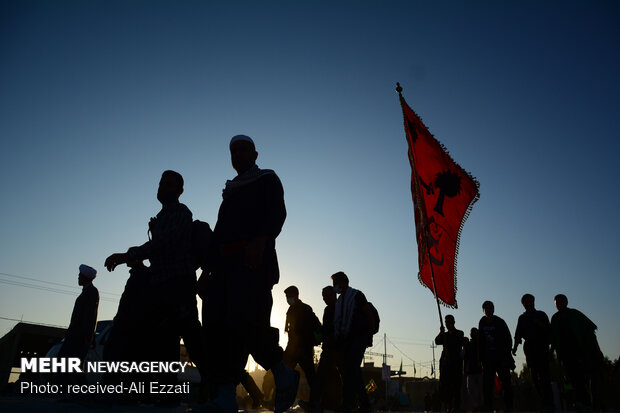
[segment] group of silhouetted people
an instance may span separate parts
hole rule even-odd
[[[244,134],[231,138],[229,146],[232,164],[238,175],[226,182],[215,227],[194,219],[188,207],[179,202],[184,186],[183,176],[169,169],[162,174],[157,193],[162,209],[148,224],[149,240],[143,244],[109,256],[104,265],[110,271],[125,263],[131,269],[103,355],[108,361],[179,361],[179,337],[183,338],[190,357],[200,372],[205,402],[198,411],[217,413],[237,413],[236,386],[249,380],[245,368],[249,355],[266,370],[271,370],[275,386],[274,411],[280,413],[291,407],[296,398],[300,377],[295,368],[298,364],[304,372],[310,388],[310,400],[299,404],[309,412],[318,411],[326,402],[327,389],[342,388],[336,411],[368,413],[371,409],[362,378],[361,365],[365,352],[378,328],[378,315],[363,293],[349,286],[348,276],[341,271],[331,275],[332,284],[321,291],[326,305],[321,322],[310,307],[300,300],[298,287],[291,286],[284,291],[289,305],[284,331],[289,335],[286,351],[279,346],[279,330],[271,326],[272,290],[280,275],[276,251],[276,241],[286,218],[283,187],[275,172],[256,166],[257,152],[253,140]],[[440,363],[440,387],[447,410],[459,410],[463,375],[475,409],[492,410],[495,384],[501,384],[506,410],[512,410],[513,401],[510,372],[515,366],[512,356],[523,339],[525,354],[545,410],[553,411],[549,374],[550,347],[556,351],[574,388],[577,401],[581,406],[596,403],[595,368],[602,358],[594,333],[596,326],[579,311],[567,308],[567,298],[560,294],[554,299],[558,310],[550,322],[544,313],[534,308],[534,297],[526,293],[522,301],[526,311],[519,318],[513,347],[511,334],[505,322],[494,314],[493,302],[485,301],[482,306],[484,315],[468,341],[455,326],[454,316],[448,315],[435,342],[443,347]],[[79,356],[83,361],[95,330],[98,294],[92,283],[97,271],[87,266],[80,266],[80,282],[85,289],[78,300],[61,354]],[[316,370],[313,347],[322,342],[322,353]],[[156,381],[176,383],[175,374],[163,373]],[[108,373],[104,381],[117,382],[129,378]],[[201,324],[198,317],[196,293],[203,299]],[[196,280],[197,268],[202,268],[201,278]]]
[[[366,348],[372,345],[372,338],[377,329],[378,317],[373,314],[372,307],[364,293],[350,286],[348,277],[343,271],[331,275],[332,285],[323,288],[322,296],[326,305],[321,324],[311,308],[299,299],[299,292],[296,286],[289,287],[284,291],[290,308],[287,312],[285,330],[290,337],[284,355],[285,363],[293,368],[298,364],[304,372],[310,388],[309,402],[300,401],[300,406],[309,412],[319,411],[322,407],[328,407],[341,412],[350,412],[354,410],[362,413],[371,411],[371,406],[363,380],[361,366]],[[313,358],[314,352],[313,348],[322,342],[322,351],[316,372]]]
[[[278,330],[270,326],[272,302],[271,289],[280,280],[275,243],[286,217],[282,185],[274,171],[260,169],[255,162],[258,155],[253,140],[243,134],[232,138],[229,146],[232,164],[238,175],[226,183],[216,225],[213,230],[206,223],[193,220],[191,211],[179,201],[184,183],[180,173],[168,170],[162,173],[157,195],[163,209],[149,223],[149,241],[124,253],[111,254],[104,262],[109,271],[125,262],[131,269],[106,350],[106,360],[121,360],[147,356],[161,360],[179,360],[179,336],[183,339],[191,359],[200,371],[202,381],[208,392],[208,400],[200,410],[232,413],[237,411],[235,387],[244,379],[244,368],[250,355],[267,370],[272,370],[275,381],[275,412],[281,412],[293,405],[300,375],[283,363],[283,351],[279,344]],[[203,300],[203,321],[199,323],[196,297],[197,292]],[[144,340],[152,336],[156,330],[158,338],[144,347]],[[197,268],[202,268],[201,280],[196,280]],[[148,259],[151,266],[144,266],[143,261]]]
[[[504,411],[513,411],[513,391],[510,372],[515,369],[514,355],[522,342],[528,368],[540,400],[540,410],[547,413],[555,411],[551,385],[550,366],[552,352],[555,351],[563,367],[565,375],[574,390],[575,407],[579,410],[599,408],[598,381],[603,359],[595,334],[596,325],[580,311],[567,307],[568,301],[566,295],[558,294],[555,298],[556,312],[550,320],[543,311],[536,310],[534,296],[526,293],[521,300],[525,312],[519,317],[514,336],[514,346],[510,331],[504,320],[494,314],[494,304],[487,300],[481,305],[484,315],[480,320],[477,328],[471,328],[470,339],[465,338],[463,332],[455,328],[455,319],[451,314],[445,317],[446,328],[442,327],[434,342],[443,347],[440,363],[440,394],[448,412],[458,411],[461,407],[461,387],[464,382],[468,400],[464,404],[472,411],[494,411],[495,392],[503,392]]]
[[[291,407],[296,398],[300,376],[294,369],[297,364],[301,366],[312,390],[306,410],[319,410],[329,372],[336,368],[342,378],[342,401],[339,411],[348,412],[359,406],[369,412],[370,407],[362,379],[360,366],[365,349],[372,341],[372,320],[368,319],[367,300],[362,292],[349,287],[348,277],[340,271],[332,276],[332,285],[325,288],[322,293],[327,305],[322,324],[309,306],[300,301],[298,288],[291,286],[285,292],[290,306],[284,331],[290,334],[286,352],[279,345],[279,330],[270,325],[273,286],[278,283],[280,275],[275,245],[286,217],[283,186],[275,172],[256,166],[257,152],[253,140],[244,134],[232,137],[229,146],[232,164],[238,176],[226,182],[214,230],[205,222],[194,220],[190,209],[178,201],[184,189],[184,179],[177,171],[165,170],[160,178],[157,197],[163,208],[148,223],[148,241],[123,253],[114,253],[104,261],[109,272],[124,263],[131,269],[102,357],[108,361],[179,361],[179,338],[183,339],[190,357],[200,371],[202,392],[205,402],[197,411],[220,413],[237,413],[236,387],[239,383],[252,384],[245,368],[249,354],[266,370],[272,373],[275,386],[274,412],[282,412]],[[145,379],[138,375],[111,373],[103,377],[106,383]],[[160,373],[148,379],[161,383],[176,383],[176,374]],[[87,333],[80,338],[86,347],[92,342],[96,321],[96,308],[94,322],[86,328]],[[315,372],[313,346],[323,342],[323,351],[317,372]],[[179,402],[151,394],[149,401],[160,403]],[[196,293],[203,299],[201,324],[198,317]],[[95,289],[86,286],[84,295],[90,297]],[[196,280],[196,272],[201,267],[201,278]],[[84,361],[85,351],[81,347],[80,356]],[[91,271],[84,268],[84,274],[90,277]]]

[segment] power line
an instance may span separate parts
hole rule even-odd
[[[409,360],[414,361],[414,359],[410,357],[397,347],[390,339],[386,337],[387,341],[397,350],[404,356],[409,359]]]
[[[80,292],[73,291],[69,291],[55,288],[35,285],[21,282],[17,281],[5,280],[0,279],[0,283],[17,286],[49,292],[53,292],[67,295],[78,296]],[[117,299],[109,298],[105,297],[101,297],[99,301],[105,301],[110,302],[117,303],[120,301]]]
[[[0,272],[0,275],[10,277],[23,279],[37,282],[46,284],[55,285],[72,289],[77,289],[81,288],[74,285],[71,285],[47,281],[35,278]],[[104,294],[109,295],[120,297],[121,294],[102,291],[100,291],[100,294]]]
[[[392,337],[391,342],[395,342],[408,345],[428,346],[428,342],[427,341],[417,340],[409,338],[397,337]]]
[[[47,291],[60,293],[70,295],[77,295],[77,292],[58,289],[52,288],[51,287],[39,286],[31,284],[20,282],[19,281],[3,280],[0,279],[0,283],[19,286]]]
[[[375,349],[375,348],[383,343],[383,339],[380,341],[368,350],[369,351],[371,351]]]
[[[47,284],[54,285],[71,288],[78,288],[77,286],[64,284],[47,281],[42,280],[34,278],[12,274],[1,272],[0,271],[0,275],[5,276],[16,278],[24,279],[38,282]]]
[[[5,320],[12,321],[23,322],[45,326],[63,328],[67,328],[67,326],[64,326],[49,324],[37,322],[27,321],[16,319],[11,318],[3,317],[0,316],[0,319]]]
[[[423,347],[427,347],[428,345],[428,343],[424,344],[417,342],[399,341],[390,341],[393,345],[395,342],[402,345],[414,346]]]

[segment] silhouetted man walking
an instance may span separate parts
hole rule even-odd
[[[552,338],[552,347],[556,352],[575,391],[575,398],[579,409],[589,405],[596,409],[599,405],[598,384],[601,367],[604,357],[599,347],[595,332],[597,328],[596,324],[578,310],[567,307],[568,299],[563,293],[555,296],[555,304],[558,311],[551,318]],[[587,395],[589,386],[591,394]]]
[[[58,357],[78,357],[83,363],[94,338],[96,328],[99,302],[99,296],[98,289],[93,285],[93,281],[97,275],[97,271],[89,266],[83,264],[79,266],[78,285],[83,287],[81,294],[76,299],[71,317],[71,321],[65,335],[65,339],[59,351]]]
[[[479,346],[479,333],[476,327],[470,329],[470,340],[464,344],[464,352],[463,371],[466,377],[466,382],[468,398],[468,411],[478,411],[482,404],[482,366],[480,361]]]
[[[549,365],[550,360],[549,355],[549,347],[551,339],[551,326],[546,313],[535,309],[535,299],[533,295],[529,294],[524,294],[521,300],[522,304],[525,309],[524,313],[520,315],[515,332],[515,339],[512,354],[516,356],[516,350],[523,339],[525,342],[523,347],[526,358],[527,365],[530,370],[532,378],[542,402],[542,406],[546,412],[553,412],[553,407],[552,390],[551,390]]]
[[[112,272],[118,264],[129,263],[133,266],[132,273],[138,277],[145,297],[146,317],[145,323],[153,326],[163,333],[153,345],[157,350],[149,352],[151,358],[170,361],[179,361],[179,336],[182,336],[191,358],[204,375],[205,363],[204,356],[204,342],[198,317],[196,295],[196,259],[192,253],[192,213],[185,205],[179,202],[179,198],[183,192],[184,180],[179,173],[171,170],[167,170],[162,173],[157,193],[157,199],[162,204],[162,208],[155,218],[151,218],[149,225],[150,240],[142,245],[129,248],[126,253],[114,253],[105,260],[105,267]],[[140,263],[148,258],[151,267],[145,267]],[[131,320],[130,323],[118,328],[131,328]],[[109,356],[115,358],[114,353]],[[114,336],[113,330],[110,339]]]
[[[339,295],[336,305],[334,317],[334,336],[339,352],[339,361],[343,384],[343,405],[336,410],[347,413],[356,408],[356,397],[359,404],[359,411],[365,413],[371,410],[370,404],[363,381],[361,366],[365,350],[372,342],[372,316],[369,304],[365,296],[361,291],[349,287],[349,280],[346,274],[339,271],[331,276],[335,292]]]
[[[295,400],[300,375],[283,364],[283,349],[278,345],[279,331],[270,325],[273,285],[279,281],[279,271],[275,246],[275,241],[281,230],[286,217],[282,184],[273,170],[261,170],[255,163],[258,155],[253,140],[246,135],[238,135],[232,138],[229,146],[232,164],[238,175],[233,179],[226,182],[217,222],[214,229],[214,244],[211,283],[218,286],[218,295],[207,292],[207,302],[211,301],[205,327],[216,340],[209,340],[211,347],[210,354],[219,354],[213,360],[209,374],[212,399],[200,410],[236,413],[235,387],[239,382],[249,354],[264,368],[273,370],[276,388],[275,411],[281,412],[289,408]]]
[[[455,328],[455,318],[451,315],[445,315],[445,323],[447,330],[442,326],[439,334],[435,339],[435,344],[443,346],[442,353],[440,359],[440,388],[446,407],[447,412],[452,412],[460,408],[460,398],[463,366],[462,352],[464,341],[464,332]]]
[[[479,334],[479,349],[483,370],[483,393],[485,405],[485,411],[492,411],[493,403],[494,380],[496,372],[500,380],[504,393],[504,398],[506,411],[512,411],[513,403],[513,395],[510,374],[510,370],[515,368],[511,354],[512,340],[511,334],[504,320],[499,317],[494,315],[494,304],[490,301],[485,301],[482,306],[485,315],[481,319],[478,326]]]
[[[284,354],[284,363],[291,368],[295,368],[298,363],[305,375],[312,394],[314,387],[316,376],[314,362],[314,347],[316,339],[315,334],[320,334],[321,324],[310,306],[299,299],[299,289],[295,286],[291,286],[284,290],[289,308],[286,314],[285,331],[288,335],[288,342]]]
[[[298,402],[302,408],[308,412],[315,412],[320,411],[320,407],[333,409],[340,404],[341,390],[342,383],[340,377],[337,367],[337,354],[334,333],[334,319],[337,296],[332,285],[322,288],[322,297],[326,306],[323,313],[321,330],[322,338],[322,349],[317,369],[315,384],[311,392],[309,404],[302,401]]]
[[[97,322],[99,299],[99,294],[97,289],[92,283],[96,276],[97,271],[89,266],[83,264],[79,266],[78,285],[83,287],[82,291],[75,301],[70,323],[65,334],[64,341],[58,353],[58,357],[68,357],[79,358],[83,368],[83,366],[89,350],[94,340]],[[87,382],[84,373],[58,373],[54,375],[54,379],[59,385],[72,384],[83,384]]]

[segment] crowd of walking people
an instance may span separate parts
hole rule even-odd
[[[236,413],[238,409],[235,390],[238,384],[249,381],[245,368],[249,355],[266,370],[273,374],[275,389],[274,412],[282,412],[290,408],[296,399],[300,377],[294,366],[300,365],[312,390],[310,400],[304,407],[308,410],[319,410],[321,401],[321,388],[325,387],[325,372],[337,367],[342,377],[343,399],[339,411],[348,412],[360,406],[366,412],[371,409],[360,372],[365,347],[371,343],[376,321],[363,293],[349,286],[348,276],[341,271],[332,275],[332,284],[324,288],[323,295],[327,306],[321,323],[310,307],[299,299],[299,290],[294,285],[285,290],[290,306],[284,331],[290,335],[286,351],[279,346],[279,330],[270,325],[273,286],[279,282],[279,270],[275,244],[286,217],[283,188],[276,172],[256,166],[258,152],[252,139],[244,134],[231,138],[229,146],[232,164],[238,175],[226,183],[214,230],[206,223],[193,219],[191,210],[179,201],[184,185],[183,177],[177,172],[166,169],[161,176],[157,193],[162,209],[148,224],[149,240],[124,252],[111,254],[103,264],[110,272],[123,263],[131,269],[104,352],[104,360],[127,361],[146,360],[173,361],[179,358],[179,338],[183,339],[190,357],[200,372],[205,402],[197,412]],[[90,281],[84,291],[91,303],[88,316],[80,304],[86,298],[78,297],[69,332],[80,331],[78,350],[72,353],[83,360],[95,330],[98,299],[98,293],[92,284],[96,271],[82,266],[80,270],[80,282]],[[317,375],[314,365],[313,346],[324,343]],[[107,374],[103,379],[110,384],[127,378],[118,374]],[[163,383],[177,380],[173,374],[162,374],[156,379]],[[201,324],[198,317],[196,293],[203,299]],[[145,346],[142,341],[157,331],[157,339]],[[68,333],[65,347],[76,341]],[[203,275],[197,280],[196,272],[200,267]],[[74,318],[91,321],[74,323]]]
[[[214,230],[206,223],[193,219],[190,209],[179,201],[184,185],[183,177],[177,172],[166,169],[161,176],[157,193],[162,209],[148,224],[149,241],[109,256],[103,265],[110,271],[124,263],[131,269],[104,353],[104,360],[145,360],[174,361],[179,359],[179,337],[183,338],[190,357],[201,374],[204,403],[194,411],[213,413],[237,413],[236,386],[249,380],[245,368],[249,355],[266,370],[272,371],[275,388],[274,412],[281,413],[290,408],[296,400],[300,378],[297,364],[304,373],[310,389],[309,401],[300,401],[301,408],[312,413],[322,410],[330,376],[341,376],[342,398],[335,411],[367,413],[372,410],[362,377],[361,365],[366,347],[372,346],[372,337],[378,330],[379,316],[362,291],[350,287],[348,275],[336,271],[322,293],[326,306],[320,321],[309,305],[301,301],[298,287],[290,286],[284,290],[289,305],[284,330],[288,335],[286,350],[279,346],[279,330],[270,324],[273,286],[279,282],[280,275],[275,243],[286,218],[283,187],[275,172],[255,165],[258,154],[252,138],[238,134],[230,140],[229,150],[236,177],[226,182]],[[474,400],[481,400],[472,409],[492,411],[496,376],[502,387],[506,412],[513,406],[510,372],[515,367],[512,356],[523,339],[526,358],[546,412],[553,411],[549,374],[549,353],[554,349],[566,368],[581,406],[596,404],[595,366],[602,358],[595,334],[596,325],[578,310],[568,308],[566,296],[558,295],[555,300],[558,311],[549,322],[547,315],[535,309],[533,296],[526,294],[522,300],[525,311],[519,318],[513,342],[509,328],[501,318],[495,315],[493,302],[485,301],[482,306],[484,314],[477,328],[471,328],[469,340],[455,326],[454,316],[448,315],[435,342],[443,347],[440,363],[440,389],[447,410],[454,411],[461,409],[461,383],[465,383]],[[98,293],[92,284],[97,272],[88,266],[81,266],[79,279],[85,290],[76,303],[62,354],[84,358],[94,334],[97,315]],[[314,347],[321,344],[322,350],[317,368],[314,359]],[[175,375],[162,374],[158,382],[175,382]],[[199,320],[196,294],[202,298],[202,324]],[[111,383],[128,378],[109,374],[104,379]],[[151,336],[157,330],[157,338],[144,345],[144,339]],[[197,281],[196,272],[200,267],[202,274]]]
[[[579,310],[567,307],[568,299],[564,294],[557,294],[554,300],[557,311],[550,320],[545,312],[535,309],[535,297],[530,294],[524,294],[521,301],[525,311],[519,316],[513,340],[510,330],[505,321],[494,313],[494,303],[486,300],[482,305],[483,316],[480,320],[477,328],[471,328],[469,338],[465,337],[463,331],[456,329],[454,316],[450,315],[445,316],[446,329],[442,326],[434,343],[443,346],[440,362],[440,393],[447,411],[458,411],[463,406],[473,411],[495,411],[495,393],[502,394],[504,411],[512,411],[514,406],[511,372],[516,368],[513,356],[522,342],[527,365],[537,392],[541,411],[548,413],[556,411],[551,386],[550,365],[553,350],[556,354],[574,391],[574,405],[580,411],[594,409],[600,410],[599,386],[600,372],[604,359],[596,338],[596,325]],[[467,394],[468,400],[460,401],[461,393]],[[461,385],[466,385],[466,392],[461,391]]]

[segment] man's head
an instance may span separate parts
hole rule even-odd
[[[299,291],[297,287],[295,286],[290,286],[284,290],[285,296],[286,294],[287,302],[290,306],[291,305],[295,304],[298,300],[299,296]]]
[[[453,330],[455,327],[455,319],[453,315],[446,315],[444,319],[445,319],[445,323],[448,330]]]
[[[254,166],[258,155],[253,140],[249,137],[245,135],[236,135],[231,139],[229,147],[231,154],[231,159],[232,165],[239,175],[245,172],[253,166]]]
[[[493,302],[486,300],[482,305],[483,313],[484,313],[486,317],[490,318],[493,316],[494,312],[494,306]]]
[[[345,292],[348,287],[349,284],[349,280],[347,276],[344,272],[340,271],[332,275],[331,278],[333,282],[333,286],[335,291],[337,294],[341,294]]]
[[[470,338],[473,340],[477,340],[478,336],[478,329],[474,327],[470,329]]]
[[[322,297],[325,304],[329,306],[335,304],[337,300],[337,296],[333,286],[329,285],[331,286],[327,286],[322,289]]]
[[[97,271],[93,268],[84,264],[79,266],[78,285],[83,286],[91,283],[96,277]]]
[[[184,181],[182,176],[177,172],[170,170],[165,170],[162,174],[159,184],[157,195],[157,199],[164,205],[177,201],[183,192]]]
[[[554,299],[555,305],[558,311],[561,311],[567,308],[568,301],[567,297],[563,294],[557,294]]]
[[[526,311],[534,310],[535,308],[535,300],[534,296],[528,293],[527,293],[522,296],[521,301],[522,304]]]

